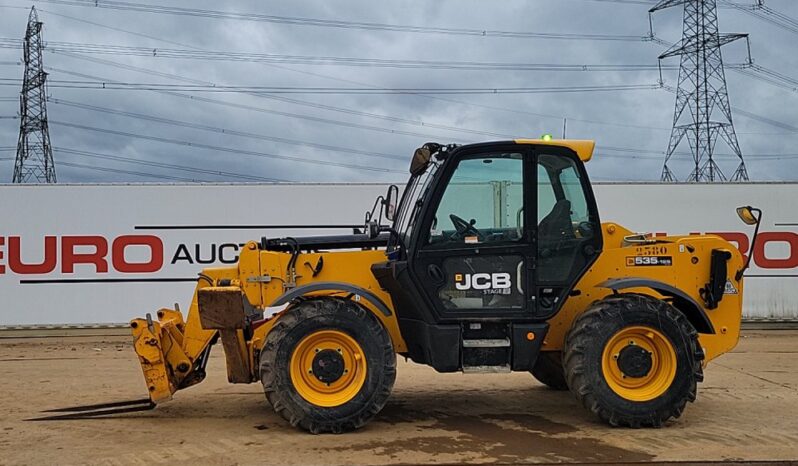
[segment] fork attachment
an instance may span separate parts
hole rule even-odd
[[[148,398],[143,399],[115,402],[59,408],[41,411],[44,413],[66,413],[54,415],[27,419],[25,421],[41,421],[89,419],[103,416],[136,412],[146,411],[154,409],[156,404]]]

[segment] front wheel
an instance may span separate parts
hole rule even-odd
[[[267,398],[277,412],[294,426],[298,426],[313,433],[351,431],[364,425],[380,411],[387,401],[395,380],[396,359],[390,337],[381,322],[369,311],[348,300],[325,298],[301,302],[281,316],[268,335],[260,356],[260,374]]]
[[[650,296],[630,293],[611,296],[599,301],[576,319],[566,337],[564,351],[564,366],[568,386],[585,407],[606,422],[614,426],[645,427],[659,427],[667,420],[681,416],[687,402],[695,401],[697,385],[703,378],[702,363],[704,355],[698,341],[697,332],[684,315],[668,303]]]

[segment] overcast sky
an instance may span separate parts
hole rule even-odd
[[[144,90],[69,89],[50,87],[50,131],[59,182],[134,182],[165,181],[159,178],[79,168],[73,164],[207,181],[246,181],[236,176],[199,173],[74,154],[78,151],[290,181],[403,181],[412,150],[427,141],[460,143],[552,134],[559,138],[566,116],[568,138],[596,139],[599,148],[588,169],[594,180],[658,180],[669,137],[675,96],[664,90],[506,95],[335,95],[295,94],[274,96],[233,93],[183,92],[215,103]],[[221,85],[321,87],[472,88],[595,86],[657,83],[657,71],[584,71],[580,72],[410,69],[298,64],[278,64],[158,57],[157,48],[268,54],[413,60],[604,65],[654,65],[665,47],[651,42],[505,38],[365,30],[163,14],[37,2],[45,41],[155,48],[155,56],[47,52],[44,58],[50,81],[89,80],[72,73],[100,77],[109,82],[185,84],[193,80]],[[648,30],[648,6],[591,0],[527,1],[432,0],[428,1],[242,1],[228,2],[167,0],[166,5],[244,13],[432,27],[575,34],[645,35]],[[735,125],[752,180],[795,180],[798,166],[798,93],[733,71],[727,71],[732,107],[779,122],[771,125],[735,112]],[[797,35],[740,11],[724,8],[719,11],[722,32],[749,32],[755,63],[798,79]],[[0,8],[0,35],[4,39],[23,39],[31,2],[5,0]],[[681,35],[681,6],[655,14],[655,33],[671,43]],[[216,132],[70,106],[64,101],[212,127]],[[21,78],[24,68],[10,63],[21,59],[21,49],[0,48],[0,77]],[[18,86],[0,86],[0,117],[18,113]],[[16,146],[19,120],[0,118],[0,149]],[[93,131],[88,127],[249,152],[244,154]],[[12,180],[14,150],[0,151],[0,183]],[[798,20],[798,1],[766,0],[770,8]],[[742,63],[747,55],[744,42],[724,47],[725,62]],[[187,78],[183,81],[102,63],[98,59]],[[724,154],[717,161],[728,176],[738,164]],[[681,180],[689,173],[689,164],[676,161],[670,165]],[[325,161],[328,165],[273,158],[264,155]],[[676,86],[677,71],[665,71],[665,83]],[[218,133],[218,129],[246,133],[250,137]],[[717,153],[732,153],[721,141]],[[326,147],[296,144],[302,141]]]

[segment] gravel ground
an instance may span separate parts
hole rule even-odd
[[[313,436],[293,429],[271,411],[259,385],[227,385],[221,348],[216,348],[209,364],[209,376],[202,384],[177,393],[175,400],[147,412],[123,415],[114,418],[49,422],[24,422],[45,409],[146,397],[144,384],[129,338],[96,336],[0,339],[0,446],[0,464],[166,464],[176,462],[198,464],[410,464],[575,462],[580,463],[745,462],[798,460],[798,331],[746,331],[737,349],[710,364],[697,399],[681,418],[660,429],[614,429],[597,422],[566,392],[550,391],[525,373],[479,375],[439,374],[424,366],[401,362],[393,395],[383,412],[365,428],[352,434]]]

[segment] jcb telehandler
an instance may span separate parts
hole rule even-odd
[[[585,168],[595,146],[592,141],[544,139],[486,143],[460,146],[427,143],[413,154],[409,180],[400,198],[394,185],[366,216],[365,230],[339,236],[268,238],[246,244],[235,267],[203,269],[186,319],[178,309],[164,309],[130,323],[152,405],[171,399],[175,392],[203,381],[211,345],[222,340],[230,383],[262,382],[267,398],[277,413],[293,424],[314,433],[348,431],[363,426],[383,409],[394,385],[397,354],[444,372],[494,372],[527,371],[553,389],[570,389],[586,408],[613,426],[658,426],[681,415],[688,401],[693,402],[707,362],[736,346],[740,328],[745,260],[734,246],[717,236],[656,236],[636,234],[616,223],[602,223]],[[759,226],[760,210],[743,206],[737,212],[746,224]]]

